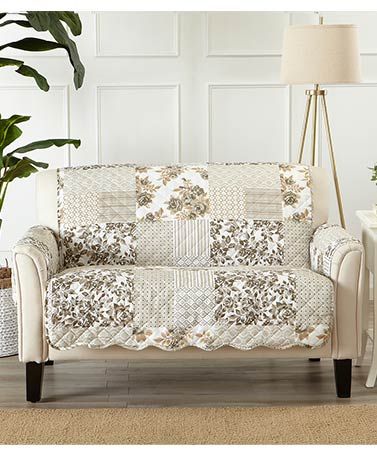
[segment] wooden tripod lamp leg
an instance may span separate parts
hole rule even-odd
[[[325,129],[328,143],[328,147],[333,177],[337,199],[338,208],[339,212],[340,220],[342,227],[345,228],[345,220],[343,208],[342,199],[338,178],[337,174],[335,158],[333,147],[329,122],[328,115],[326,98],[324,93],[321,97],[321,101],[323,110]]]
[[[311,105],[312,97],[309,93],[307,97],[304,119],[300,144],[298,163],[302,163],[304,148],[307,130],[308,124]]]
[[[318,101],[318,97],[319,85],[315,85],[314,95],[312,96],[314,99],[313,117],[312,124],[313,122],[312,135],[312,160],[311,162],[312,166],[315,166],[316,160],[316,151],[317,129],[317,123]]]

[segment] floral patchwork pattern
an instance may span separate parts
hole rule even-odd
[[[123,165],[99,166],[60,169],[57,174],[57,204],[60,245],[65,267],[88,264],[133,264],[137,260],[139,265],[164,265],[168,266],[285,265],[294,259],[300,266],[308,262],[308,248],[311,235],[310,231],[296,239],[294,224],[312,226],[312,209],[310,168],[306,166],[274,163],[233,163],[229,164],[214,164],[151,166]],[[155,257],[148,254],[161,254],[159,228],[158,224],[174,224],[174,229],[193,227],[192,231],[174,232],[174,237],[163,245],[163,257]],[[207,246],[202,252],[199,247],[204,241]]]
[[[136,240],[135,236],[136,224],[132,222],[130,223],[117,223],[95,224],[88,226],[69,227],[61,226],[61,243],[65,267],[70,267],[86,265],[104,265],[108,264],[127,265],[135,264],[136,256]]]
[[[134,315],[133,284],[134,274],[124,269],[92,269],[84,271],[69,272],[58,275],[51,280],[47,288],[48,330],[51,331],[56,325],[71,328],[77,327],[82,328],[120,326],[124,327],[132,322]]]
[[[131,266],[126,268],[112,267],[70,269],[52,278],[48,284],[46,304],[46,321],[48,342],[51,346],[58,349],[70,349],[79,346],[101,348],[116,345],[137,351],[152,346],[165,350],[178,350],[192,345],[205,350],[214,350],[225,345],[246,350],[261,346],[279,349],[295,346],[318,347],[324,344],[330,335],[334,300],[332,282],[327,278],[308,270],[233,268],[184,269],[158,268],[146,268]],[[155,301],[157,288],[165,289],[167,283],[169,292]],[[309,290],[302,294],[302,286],[309,286]],[[146,278],[154,278],[154,283],[148,283]],[[140,296],[140,286],[144,292]]]
[[[209,209],[208,180],[208,174],[207,167],[203,165],[195,166],[175,166],[151,167],[136,167],[136,198],[137,202],[136,217],[139,220],[147,220],[151,221],[164,219],[169,220],[173,219],[186,220],[208,217]]]
[[[231,220],[217,219],[210,222],[210,246],[211,264],[219,266],[236,265],[279,265],[283,264],[284,250],[283,225],[282,221],[266,221],[235,219]]]
[[[283,218],[288,219],[292,219],[298,221],[312,221],[311,182],[309,167],[302,165],[280,164],[280,172],[281,188],[283,208]]]
[[[241,325],[273,326],[285,324],[293,325],[297,311],[295,299],[296,287],[294,274],[286,271],[279,272],[275,271],[225,272],[220,271],[215,274],[215,301],[216,305],[215,316],[217,320],[232,324]]]

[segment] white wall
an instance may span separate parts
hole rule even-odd
[[[86,79],[83,88],[76,93],[72,86],[72,75],[66,59],[58,52],[26,58],[28,62],[46,74],[52,87],[49,93],[42,93],[29,81],[8,70],[0,70],[0,110],[4,117],[16,113],[32,115],[32,121],[25,125],[23,143],[40,138],[68,136],[82,138],[81,149],[53,149],[36,154],[36,158],[49,160],[51,167],[97,163],[147,162],[151,163],[217,161],[296,161],[305,100],[304,87],[290,87],[279,84],[280,55],[284,27],[290,23],[315,23],[318,19],[314,13],[253,12],[169,13],[165,12],[147,13],[121,12],[81,13],[84,34],[76,40],[86,68]],[[359,23],[360,31],[364,85],[330,88],[328,101],[348,225],[351,231],[359,232],[354,210],[369,208],[377,199],[376,186],[371,183],[368,168],[377,158],[376,108],[377,104],[377,13],[325,13],[325,22]],[[34,177],[12,183],[7,201],[0,247],[2,258],[29,226],[35,224]],[[15,39],[19,30],[9,27],[0,29],[0,42]],[[325,138],[320,144],[320,161],[327,165]]]

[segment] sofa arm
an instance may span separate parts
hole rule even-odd
[[[361,321],[363,289],[363,278],[364,272],[363,268],[364,252],[363,247],[359,240],[352,236],[340,226],[326,224],[321,226],[314,232],[310,246],[311,269],[330,278],[334,283],[336,299],[335,316],[332,341],[333,359],[347,359],[359,357],[361,351]]]
[[[29,229],[23,237],[22,239],[17,242],[13,250],[13,254],[23,254],[27,255],[33,259],[40,274],[44,282],[45,282],[54,274],[59,270],[59,253],[57,241],[54,232],[47,227],[41,226],[34,226]]]
[[[19,361],[27,362],[31,361],[42,362],[48,359],[48,348],[44,331],[43,310],[47,281],[59,268],[59,252],[54,233],[47,227],[37,226],[29,229],[22,239],[16,244],[13,250],[13,259],[14,263],[13,274],[13,293],[18,311],[19,349]]]

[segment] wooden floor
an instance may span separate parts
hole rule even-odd
[[[365,385],[370,357],[370,349],[362,367],[353,369],[353,379],[352,398],[348,400],[336,399],[335,392],[332,360],[325,359],[320,362],[310,362],[306,360],[270,360],[206,361],[150,361],[136,362],[108,361],[58,362],[53,366],[45,368],[45,375],[42,401],[37,404],[25,403],[24,366],[14,357],[0,359],[0,407],[105,407],[218,406],[258,406],[377,403],[377,389],[367,389]]]

